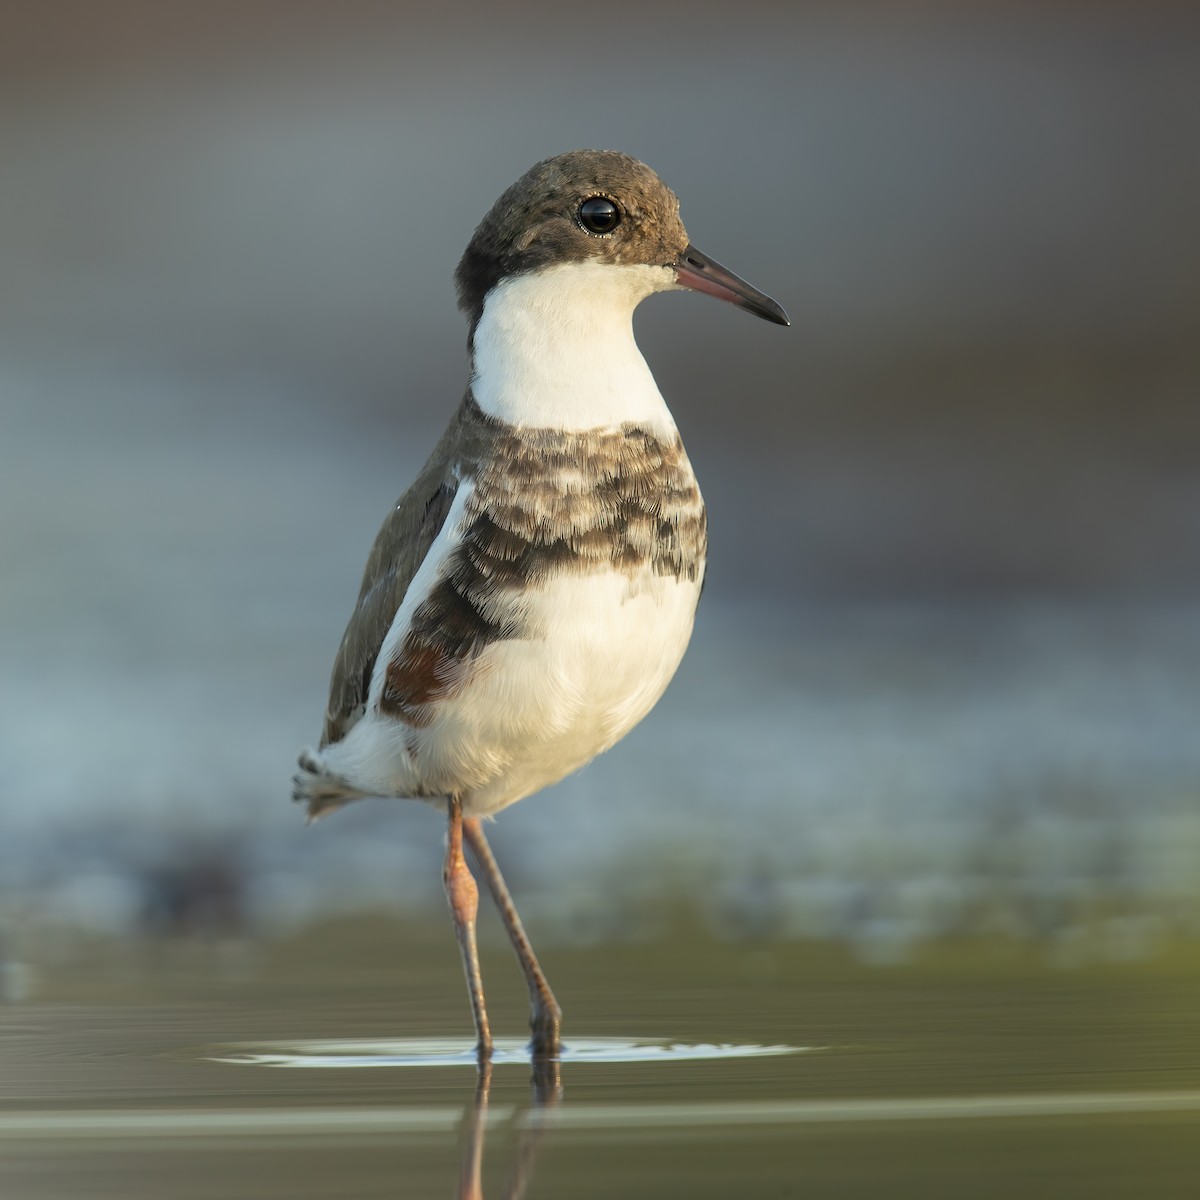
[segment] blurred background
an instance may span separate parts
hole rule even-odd
[[[50,930],[256,939],[366,910],[442,920],[441,822],[419,805],[364,803],[308,830],[287,799],[295,752],[318,735],[329,669],[375,529],[426,456],[465,387],[464,336],[450,274],[475,225],[501,190],[536,160],[576,146],[618,147],[647,161],[678,191],[693,242],[783,302],[794,323],[786,332],[695,295],[653,298],[638,315],[639,341],[677,418],[711,507],[711,563],[693,646],[674,686],[639,731],[575,778],[502,814],[493,839],[537,942],[584,944],[653,937],[680,910],[718,937],[834,941],[865,963],[898,962],[939,939],[1016,939],[1057,965],[1149,958],[1200,937],[1200,154],[1200,24],[1185,4],[817,4],[408,5],[45,0],[8,9],[0,42],[0,674],[0,940],[13,996],[34,983]]]

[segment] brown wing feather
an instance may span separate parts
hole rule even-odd
[[[363,711],[376,658],[412,580],[442,528],[458,488],[458,468],[471,469],[478,460],[481,441],[486,434],[480,415],[467,397],[421,473],[388,516],[374,542],[365,570],[357,604],[344,635],[332,671],[329,697],[321,743],[322,747],[342,739]]]
[[[321,743],[322,747],[342,739],[363,711],[376,658],[415,573],[444,525],[457,487],[451,482],[442,481],[430,490],[420,479],[400,500],[377,536],[364,576],[358,604],[344,634],[332,671],[329,697]]]

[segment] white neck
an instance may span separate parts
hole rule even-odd
[[[674,422],[634,339],[631,316],[638,303],[653,292],[678,287],[672,269],[648,266],[619,266],[585,262],[564,264],[503,281],[488,293],[472,342],[472,393],[482,411],[513,425],[574,431],[617,426],[628,421],[673,432]]]

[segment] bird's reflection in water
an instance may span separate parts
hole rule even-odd
[[[534,1060],[531,1079],[533,1109],[520,1137],[512,1170],[502,1196],[504,1200],[518,1200],[525,1195],[545,1132],[545,1122],[539,1119],[540,1113],[558,1106],[562,1093],[560,1065],[556,1060]],[[482,1168],[493,1067],[490,1062],[480,1067],[475,1094],[465,1125],[465,1137],[457,1197],[461,1200],[483,1200]]]

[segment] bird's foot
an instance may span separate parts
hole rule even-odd
[[[492,1061],[494,1050],[494,1044],[489,1031],[485,1036],[477,1041],[475,1049],[477,1064],[481,1072],[485,1070],[490,1073],[492,1066]]]
[[[552,995],[544,998],[539,997],[533,1006],[530,1019],[531,1037],[530,1047],[534,1061],[557,1059],[561,1053],[561,1010]]]

